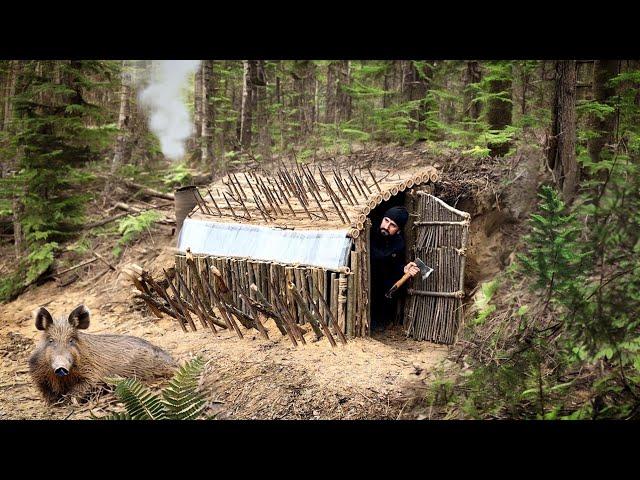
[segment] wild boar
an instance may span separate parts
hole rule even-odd
[[[30,375],[47,403],[53,403],[65,397],[81,398],[111,377],[133,377],[142,380],[171,376],[174,372],[176,363],[168,353],[144,340],[133,336],[101,334],[89,334],[78,331],[89,328],[90,312],[83,304],[73,310],[67,318],[61,317],[54,319],[45,307],[40,307],[34,313],[35,327],[43,332],[41,340],[29,360]]]

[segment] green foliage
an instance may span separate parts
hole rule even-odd
[[[582,267],[584,258],[588,253],[580,253],[578,238],[581,228],[576,219],[576,215],[563,215],[566,208],[553,188],[544,185],[539,195],[542,199],[540,206],[543,214],[531,214],[531,234],[525,238],[527,246],[527,253],[518,255],[524,273],[532,276],[535,280],[530,288],[546,290],[548,299],[554,298],[561,302],[565,295],[575,291],[582,277],[583,271]]]
[[[152,393],[149,388],[137,380],[133,379],[123,379],[116,384],[115,394],[124,404],[126,411],[126,415],[108,418],[110,419],[145,420],[161,420],[168,419],[160,397]]]
[[[470,149],[461,151],[463,154],[467,154],[477,158],[488,158],[490,155],[490,149],[487,147],[483,147],[476,145]]]
[[[494,305],[490,304],[491,299],[499,287],[500,284],[497,278],[495,280],[488,282],[482,283],[480,292],[476,295],[475,306],[478,312],[477,316],[472,320],[473,324],[478,325],[483,324],[487,317],[495,311],[497,307]]]
[[[472,101],[474,103],[482,103],[487,104],[493,101],[498,100],[502,102],[512,103],[510,91],[505,91],[493,92],[493,84],[496,82],[512,81],[512,75],[513,61],[492,61],[485,64],[485,73],[482,77],[480,82],[471,85],[470,88],[475,91],[475,95]]]
[[[25,262],[21,261],[15,270],[9,274],[0,278],[0,302],[5,302],[10,301],[20,294],[24,289],[26,274],[26,269]]]
[[[603,418],[638,418],[640,406],[640,319],[637,314],[640,310],[640,178],[638,170],[640,159],[639,127],[636,121],[638,108],[630,106],[640,92],[637,86],[619,94],[615,104],[620,117],[620,147],[605,154],[599,162],[591,162],[583,143],[579,143],[578,152],[584,175],[580,194],[571,207],[567,207],[552,188],[542,187],[539,212],[531,215],[531,233],[525,237],[525,251],[518,255],[519,263],[512,276],[530,287],[534,295],[527,304],[499,309],[504,322],[487,337],[482,330],[489,327],[481,321],[472,322],[467,334],[479,336],[493,352],[490,361],[485,356],[473,357],[472,368],[457,378],[452,395],[457,399],[448,409],[460,409],[467,417],[480,418],[598,419]],[[611,113],[607,105],[583,104],[583,111],[594,115]],[[517,324],[517,332],[508,327]]]
[[[131,243],[144,231],[149,229],[152,225],[163,217],[162,214],[154,210],[149,210],[136,215],[128,215],[119,221],[118,226],[118,231],[122,236],[118,241],[116,246],[113,251],[114,256],[118,257],[121,255],[123,247]]]
[[[125,406],[125,412],[111,414],[103,419],[116,420],[194,420],[200,417],[206,406],[206,396],[199,388],[199,382],[206,362],[200,357],[196,357],[180,367],[168,384],[159,395],[154,393],[147,387],[136,379],[114,379],[110,381],[116,385],[115,393]]]
[[[90,197],[81,189],[92,178],[80,168],[90,161],[98,158],[99,151],[110,142],[113,129],[105,119],[103,110],[86,100],[86,95],[95,88],[109,86],[115,70],[113,62],[72,60],[68,61],[23,61],[16,83],[16,93],[12,100],[14,112],[8,139],[0,147],[15,158],[15,171],[0,180],[0,195],[4,209],[8,208],[8,199],[12,199],[12,209],[21,224],[27,249],[26,282],[31,282],[50,268],[59,243],[73,236],[84,220],[84,207]]]
[[[419,134],[416,128],[418,123],[414,116],[415,111],[423,106],[422,100],[416,100],[399,103],[385,108],[377,108],[372,111],[371,118],[371,123],[373,127],[373,135],[377,140],[384,141],[397,141],[405,143],[410,143],[418,139]]]
[[[167,412],[168,418],[189,420],[199,418],[206,405],[206,399],[204,394],[198,390],[199,380],[205,363],[202,358],[198,357],[182,366],[171,380],[166,388],[162,391],[163,403]]]
[[[39,244],[37,249],[32,250],[27,257],[27,259],[29,266],[26,276],[26,282],[30,283],[38,278],[50,268],[54,261],[54,254],[59,244],[55,242],[49,242],[47,243]]]
[[[164,184],[171,187],[177,187],[186,185],[190,183],[192,178],[191,172],[188,170],[187,166],[183,163],[179,163],[177,164],[172,164],[168,172],[164,175],[163,180]]]
[[[65,250],[68,251],[74,252],[78,254],[82,254],[88,252],[91,248],[91,243],[89,239],[84,237],[77,241],[70,244],[65,247]]]
[[[578,114],[585,114],[592,115],[601,120],[612,114],[616,111],[616,108],[606,104],[598,102],[594,100],[581,100],[577,102],[576,110]]]
[[[515,134],[520,130],[516,127],[512,126],[506,126],[505,128],[498,130],[487,129],[482,135],[482,138],[486,141],[486,145],[500,146],[500,145],[511,142],[514,138]]]

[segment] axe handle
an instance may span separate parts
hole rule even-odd
[[[391,288],[385,295],[387,298],[391,298],[392,294],[404,284],[411,276],[409,273],[405,273]]]

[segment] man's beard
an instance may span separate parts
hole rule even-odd
[[[389,236],[390,234],[391,233],[387,230],[383,228],[380,228],[380,234],[384,236]]]

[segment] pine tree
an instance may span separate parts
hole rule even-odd
[[[87,127],[89,119],[101,120],[101,107],[87,101],[83,94],[101,83],[108,82],[115,76],[117,68],[113,62],[72,60],[68,61],[23,61],[13,100],[14,124],[13,144],[19,153],[18,174],[8,179],[3,179],[4,184],[10,186],[16,202],[15,208],[28,253],[24,282],[31,283],[51,267],[59,242],[71,236],[82,224],[87,195],[81,192],[81,185],[88,177],[78,169],[91,160],[96,160],[99,149],[108,147],[113,127]]]
[[[546,305],[554,298],[575,293],[583,271],[583,260],[586,254],[581,252],[580,243],[578,239],[581,229],[580,225],[576,222],[576,214],[565,215],[566,207],[553,188],[544,185],[539,196],[542,200],[540,207],[542,214],[531,214],[532,233],[524,238],[528,248],[527,253],[518,255],[523,272],[532,276],[535,281],[530,287],[534,290],[544,290],[546,294]]]

